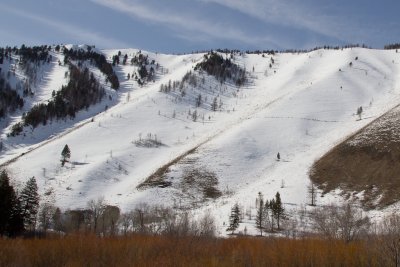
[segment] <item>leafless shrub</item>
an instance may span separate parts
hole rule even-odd
[[[314,210],[314,211],[311,215],[312,220],[316,231],[323,236],[329,239],[340,239],[348,243],[360,237],[364,234],[367,234],[370,226],[370,222],[368,217],[363,215],[363,212],[350,204],[346,204],[342,206],[337,206],[333,205],[319,208]]]
[[[214,219],[208,211],[196,220],[195,220],[189,212],[178,212],[169,207],[158,205],[151,206],[141,202],[133,211],[122,215],[119,221],[119,227],[125,235],[129,233],[141,233],[155,235],[165,235],[173,237],[196,236],[214,236],[215,234],[216,228]]]
[[[376,240],[372,243],[374,243],[382,261],[385,266],[400,266],[400,215],[396,214],[392,214],[383,218],[382,222],[379,224],[376,236]]]

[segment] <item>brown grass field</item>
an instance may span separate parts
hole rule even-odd
[[[224,239],[192,237],[184,237],[148,236],[134,235],[126,237],[116,237],[102,238],[94,236],[78,235],[61,238],[31,239],[0,239],[0,266],[22,266],[26,267],[35,266],[66,266],[70,267],[75,266],[180,266],[385,266],[385,264],[376,254],[369,243],[364,241],[346,243],[335,240],[313,239],[296,239],[243,237]]]

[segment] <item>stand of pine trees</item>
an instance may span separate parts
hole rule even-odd
[[[26,230],[34,231],[36,224],[36,217],[39,205],[39,201],[38,188],[34,177],[30,178],[18,196],[15,190],[10,183],[10,178],[6,171],[3,170],[0,175],[0,236],[7,236],[12,237],[20,235]]]
[[[256,200],[256,206],[257,208],[255,221],[256,227],[260,232],[261,237],[264,231],[268,231],[273,232],[276,230],[281,230],[281,222],[285,217],[285,211],[281,199],[279,191],[276,193],[275,197],[269,201],[263,199],[263,196],[260,191]],[[274,228],[276,223],[276,229]]]
[[[0,48],[0,64],[4,64],[4,60],[11,60],[12,55],[19,57],[19,63],[24,70],[26,66],[31,64],[35,65],[39,65],[45,62],[50,62],[51,58],[49,54],[51,47],[49,46],[38,46],[28,47],[23,44],[20,48],[14,47],[15,48],[8,47],[4,48]],[[16,88],[12,88],[9,83],[5,77],[6,76],[0,65],[0,119],[4,117],[9,113],[13,112],[17,109],[22,108],[24,104],[24,100],[18,93]],[[28,92],[30,92],[30,88],[24,88],[24,96],[28,95]],[[30,87],[25,85],[24,87]]]
[[[99,83],[91,72],[86,68],[82,70],[70,63],[70,78],[68,83],[66,86],[62,86],[61,90],[53,93],[53,98],[47,103],[41,103],[34,106],[32,108],[25,116],[22,122],[16,124],[12,127],[11,136],[15,136],[22,132],[24,126],[30,125],[34,128],[40,124],[47,125],[48,120],[64,118],[68,116],[74,119],[76,112],[77,112],[101,101],[105,94],[105,90]]]
[[[246,80],[246,71],[236,64],[235,64],[229,59],[224,59],[222,56],[215,52],[212,51],[205,55],[204,56],[204,60],[195,66],[195,70],[202,70],[215,77],[222,83],[228,80],[232,80],[237,86],[241,86],[245,84]]]
[[[24,103],[24,101],[17,92],[16,90],[12,89],[10,85],[2,76],[2,75],[0,70],[0,118],[1,118],[5,117],[8,113],[13,112],[17,109],[19,109],[23,107]]]
[[[227,229],[227,231],[231,231],[231,234],[234,234],[235,230],[239,227],[241,211],[240,210],[238,203],[237,203],[232,207],[231,212],[231,214],[229,220],[230,225],[229,226]]]
[[[384,46],[384,49],[388,50],[395,49],[400,49],[400,43],[396,43],[392,44],[389,44]]]
[[[51,46],[44,45],[42,46],[36,46],[30,47],[23,45],[22,44],[20,48],[14,47],[10,47],[0,48],[0,64],[3,64],[3,59],[5,58],[6,59],[10,58],[12,54],[19,56],[22,64],[29,61],[30,62],[48,61],[50,56],[49,55],[49,51],[51,50]]]
[[[68,50],[65,46],[63,50],[64,56],[64,63],[68,63],[70,59],[82,61],[86,60],[90,60],[102,73],[106,75],[107,79],[110,83],[112,88],[117,90],[120,84],[117,76],[113,69],[112,64],[107,61],[105,56],[101,54],[95,52],[88,48],[88,51],[81,50],[73,50],[75,49]]]

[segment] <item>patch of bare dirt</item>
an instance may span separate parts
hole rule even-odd
[[[350,197],[356,193],[363,193],[360,201],[366,209],[382,208],[400,200],[400,108],[398,106],[385,114],[368,125],[331,150],[320,159],[316,161],[310,171],[310,178],[316,185],[326,193],[335,189],[341,189],[345,197]]]

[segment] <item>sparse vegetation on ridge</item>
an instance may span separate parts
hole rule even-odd
[[[104,89],[95,78],[93,74],[86,68],[82,70],[70,63],[69,74],[70,72],[70,80],[66,86],[62,86],[61,90],[55,92],[54,90],[52,98],[48,103],[41,103],[33,106],[31,110],[24,115],[23,122],[18,123],[13,126],[10,135],[13,136],[19,135],[22,131],[22,127],[29,126],[36,128],[41,123],[46,126],[48,120],[64,118],[68,116],[74,119],[76,112],[99,102],[104,97],[105,93]]]
[[[315,163],[310,171],[310,176],[313,182],[326,193],[337,188],[343,190],[344,197],[359,199],[364,206],[369,209],[382,208],[394,203],[400,200],[398,193],[400,190],[400,170],[398,160],[400,157],[400,137],[398,133],[398,127],[400,124],[398,106],[371,123],[335,147]],[[361,196],[355,196],[356,193],[362,193]]]
[[[224,58],[219,54],[212,51],[205,55],[204,56],[204,60],[196,65],[194,69],[197,70],[203,70],[208,74],[214,76],[219,82],[223,83],[227,81],[233,81],[235,85],[240,86],[244,85],[246,82],[246,71],[237,65],[232,62],[230,58]]]
[[[113,69],[111,64],[107,62],[106,57],[103,55],[95,52],[90,49],[87,51],[80,49],[72,49],[68,50],[65,46],[63,49],[64,57],[64,63],[68,63],[70,59],[75,60],[82,61],[89,60],[94,63],[99,70],[106,75],[107,79],[110,83],[112,88],[117,90],[120,86],[118,78]]]

